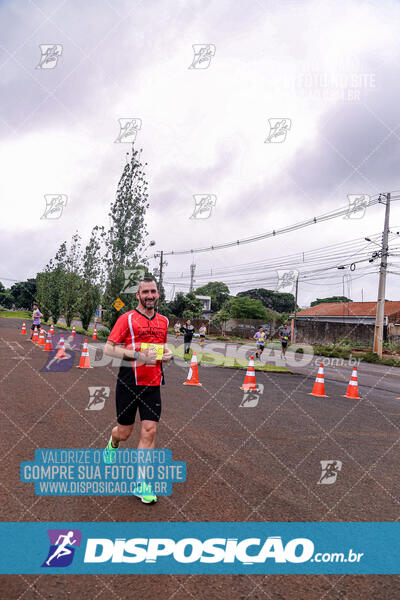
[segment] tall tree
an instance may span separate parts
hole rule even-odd
[[[80,237],[78,233],[75,233],[72,238],[70,247],[65,256],[64,272],[64,276],[62,280],[63,289],[62,294],[62,307],[65,320],[68,327],[69,327],[77,311],[81,283],[79,276],[79,268],[81,260]]]
[[[67,246],[65,240],[60,246],[56,254],[54,259],[51,259],[48,266],[49,270],[49,280],[48,291],[49,297],[48,299],[51,316],[54,324],[56,324],[62,312],[64,304],[65,277],[66,269]]]
[[[101,288],[103,280],[102,261],[101,251],[102,249],[102,239],[105,234],[103,227],[95,226],[92,231],[90,239],[85,249],[80,270],[80,291],[79,295],[78,308],[83,328],[87,330],[91,320],[100,302],[101,296]]]
[[[227,285],[222,282],[214,281],[215,282],[210,282],[196,289],[195,292],[198,295],[205,295],[211,297],[211,310],[214,312],[219,311],[224,303],[229,299],[229,289]]]
[[[43,315],[45,321],[48,321],[51,315],[50,287],[50,270],[48,266],[43,272],[38,273],[36,277],[37,295],[37,300],[39,304],[40,311]]]
[[[136,296],[132,293],[123,293],[126,281],[126,275],[125,270],[135,270],[144,260],[143,255],[147,233],[145,222],[145,214],[148,207],[148,184],[145,178],[144,166],[141,161],[141,153],[132,148],[131,157],[125,166],[119,182],[115,201],[111,205],[109,214],[110,226],[106,239],[107,255],[106,253],[107,280],[104,298],[105,311],[103,319],[111,329],[120,314],[113,305],[118,296],[125,304],[124,311],[133,308],[136,303]]]

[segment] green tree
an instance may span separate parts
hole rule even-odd
[[[87,330],[91,320],[100,302],[101,296],[101,286],[103,281],[102,262],[101,247],[102,249],[102,239],[105,235],[103,227],[96,226],[92,230],[90,239],[85,249],[80,270],[80,285],[78,305],[78,309],[83,328]]]
[[[107,252],[105,262],[108,276],[103,302],[105,307],[104,320],[111,329],[120,314],[112,305],[119,296],[125,304],[124,311],[134,308],[137,301],[135,295],[130,293],[122,293],[125,283],[125,269],[135,270],[144,260],[143,255],[147,231],[145,225],[145,214],[148,207],[148,184],[145,178],[144,166],[141,161],[140,153],[132,148],[131,156],[124,168],[118,187],[115,201],[111,205],[109,214],[110,222],[110,228],[106,237],[106,244]]]
[[[247,297],[260,300],[267,309],[271,309],[281,313],[284,312],[290,312],[294,310],[295,299],[292,293],[283,293],[262,288],[257,288],[237,293],[237,297]]]
[[[81,260],[80,237],[76,232],[72,238],[72,239],[69,251],[65,254],[64,273],[62,280],[63,289],[62,292],[62,305],[64,317],[67,325],[69,328],[77,311],[80,291],[81,287],[81,283],[79,275],[79,269]]]
[[[60,246],[55,256],[55,258],[50,261],[48,266],[49,270],[49,279],[48,292],[49,296],[48,300],[49,304],[49,308],[53,322],[56,324],[62,312],[64,304],[65,279],[67,252],[67,246],[65,240]]]
[[[189,292],[186,296],[182,292],[178,292],[174,300],[175,301],[170,302],[168,306],[173,315],[180,318],[185,318],[184,312],[187,312],[191,314],[191,316],[185,317],[192,319],[197,317],[201,317],[202,311],[202,304],[201,300],[197,299],[194,292]]]
[[[185,309],[185,299],[184,301],[185,296],[183,292],[178,292],[175,296],[174,300],[173,300],[168,303],[168,307],[173,315],[176,317],[182,318],[183,314],[183,312]]]
[[[212,318],[212,322],[216,325],[221,327],[221,331],[224,336],[226,333],[225,328],[227,323],[232,316],[231,309],[231,305],[230,301],[226,301],[223,305],[220,311]]]
[[[39,304],[40,311],[43,315],[45,321],[48,321],[51,315],[50,292],[49,294],[50,284],[50,272],[48,266],[46,270],[37,274],[36,278],[37,296],[37,300]]]
[[[331,296],[333,297],[328,297],[320,299],[321,298],[317,298],[315,301],[311,302],[310,306],[312,307],[321,303],[337,303],[352,302],[352,300],[344,296]]]
[[[9,309],[11,309],[14,303],[14,299],[12,295],[10,290],[5,288],[3,284],[0,281],[0,306]]]
[[[222,282],[214,281],[200,287],[195,290],[195,294],[200,295],[211,296],[211,310],[214,312],[219,311],[224,303],[229,299],[229,294],[230,294],[228,286]]]
[[[260,319],[267,320],[270,316],[270,315],[259,299],[254,299],[247,297],[235,297],[230,300],[230,310],[232,317],[237,318]]]
[[[10,292],[13,298],[16,307],[21,308],[30,309],[33,303],[36,299],[37,288],[36,287],[36,279],[29,279],[23,282],[18,282],[12,285],[10,289]]]

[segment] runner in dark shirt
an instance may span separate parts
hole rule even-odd
[[[185,324],[181,327],[180,331],[184,334],[184,354],[188,354],[190,352],[190,348],[194,332],[194,327],[191,323],[191,319],[188,319]]]

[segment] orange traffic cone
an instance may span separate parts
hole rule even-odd
[[[75,326],[73,326],[71,335],[73,336],[71,337],[75,337],[76,333],[75,328]]]
[[[59,359],[64,359],[68,358],[65,352],[65,347],[64,338],[62,334],[61,334],[59,342],[57,346],[57,351],[56,358]]]
[[[51,336],[55,335],[54,334],[54,328],[52,323],[49,331]]]
[[[32,339],[32,342],[36,344],[38,341],[38,336],[39,338],[38,334],[37,325],[35,325],[34,331]]]
[[[42,328],[40,331],[39,338],[37,344],[38,348],[39,347],[45,346],[45,332]]]
[[[44,349],[44,351],[51,351],[53,350],[52,343],[52,337],[50,331],[49,331],[47,335],[46,341]]]
[[[24,321],[23,324],[21,328],[21,333],[22,335],[26,335],[26,325]]]
[[[183,385],[199,386],[203,386],[202,385],[199,381],[198,369],[197,356],[195,350],[192,355],[190,367],[187,378],[186,382],[183,383]]]
[[[360,399],[361,399],[358,393],[358,385],[357,368],[358,367],[354,366],[353,370],[348,386],[346,393],[343,397],[349,398]]]
[[[255,378],[254,356],[250,356],[249,363],[246,373],[245,377],[244,382],[240,389],[246,391],[253,390],[257,390],[257,388]]]
[[[94,330],[92,338],[93,340],[97,340],[97,332],[96,325],[95,323]]]
[[[325,395],[324,378],[324,370],[322,362],[319,367],[316,379],[313,388],[312,392],[308,395],[313,395],[319,397],[327,397],[329,396]]]
[[[87,339],[85,339],[84,342],[79,364],[77,368],[91,368],[88,348]]]

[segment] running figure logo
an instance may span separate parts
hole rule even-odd
[[[342,467],[342,462],[338,460],[333,460],[329,461],[325,460],[320,461],[321,467],[322,472],[319,480],[316,484],[331,484],[335,483],[337,478],[338,474]]]
[[[253,390],[245,391],[244,395],[239,407],[252,408],[257,406],[259,402],[259,395],[263,394],[264,388],[264,384],[257,384],[257,390]]]
[[[142,267],[138,269],[124,269],[124,275],[125,279],[124,286],[120,293],[130,293],[132,294],[138,292],[139,282],[145,275],[145,271]]]
[[[71,564],[75,553],[75,548],[80,546],[82,537],[81,530],[54,529],[52,530],[47,530],[50,542],[50,548],[46,559],[41,566],[44,567],[66,567]]]
[[[281,143],[285,141],[288,132],[291,128],[291,119],[287,118],[272,118],[268,119],[269,127],[269,132],[267,137],[264,143]]]
[[[217,198],[215,194],[195,194],[193,196],[195,203],[193,214],[188,218],[193,219],[206,219],[210,217],[213,209],[216,205],[216,200]]]
[[[46,205],[43,215],[42,214],[41,219],[54,220],[60,218],[65,207],[66,206],[68,197],[64,194],[44,194]]]
[[[295,290],[296,280],[298,276],[298,270],[277,270],[278,282],[275,291],[281,290],[287,293],[291,293]]]
[[[142,125],[142,120],[139,118],[122,118],[118,119],[120,127],[120,131],[117,138],[114,143],[132,143],[136,140],[137,132],[141,129]]]
[[[85,410],[102,410],[104,407],[106,399],[108,399],[110,395],[110,387],[100,386],[89,386],[88,389],[90,397],[89,400],[88,405]]]
[[[43,44],[45,45],[40,45],[41,57],[39,64],[35,67],[38,69],[52,69],[57,66],[58,60],[62,53],[63,47],[62,45],[54,44]]]
[[[369,205],[370,199],[369,195],[363,194],[349,194],[348,196],[349,206],[347,214],[342,218],[347,219],[360,219],[364,217],[366,209]]]
[[[207,69],[211,63],[211,59],[215,56],[216,48],[215,44],[194,44],[192,46],[194,53],[193,61],[189,67],[189,69]]]

